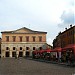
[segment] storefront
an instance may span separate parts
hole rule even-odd
[[[67,46],[63,48],[62,49],[62,61],[67,62],[68,60],[72,60],[75,61],[75,45],[73,44]]]
[[[61,53],[62,49],[59,47],[56,48],[51,51],[51,56],[54,61],[58,61],[61,60]]]
[[[6,52],[5,56],[8,57],[10,56],[10,53],[8,52]]]
[[[12,52],[12,57],[16,57],[16,52]]]
[[[38,57],[36,57],[37,53],[37,50],[36,50],[32,52],[32,58],[34,58],[34,59]]]
[[[51,60],[51,53],[50,55],[51,50],[50,49],[46,49],[45,52],[45,60]]]

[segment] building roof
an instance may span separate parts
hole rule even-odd
[[[39,31],[35,31],[25,27],[15,30],[11,31],[4,31],[0,33],[28,33],[26,34],[31,33],[29,34],[34,33],[43,33],[47,34],[47,32]]]
[[[56,42],[57,38],[64,34],[66,32],[70,30],[75,28],[75,24],[73,27],[71,24],[69,29],[66,28],[66,30],[62,32],[59,32],[55,39],[54,38],[53,42]]]
[[[71,26],[68,30],[66,27],[66,30],[60,33],[62,34],[70,30],[75,28],[75,24],[74,26]]]

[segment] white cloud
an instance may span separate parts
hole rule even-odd
[[[53,46],[52,43],[53,40],[50,38],[48,38],[47,41],[47,43]]]
[[[48,32],[47,37],[47,39],[50,38],[53,40],[53,39],[61,29],[62,28],[58,28],[58,24],[61,23],[61,19],[60,18],[64,10],[66,10],[70,8],[74,9],[73,8],[73,0],[0,0],[0,31],[8,30],[12,30],[17,29],[23,27],[24,27],[24,26],[29,28],[29,24],[30,24],[30,28],[34,30],[48,31],[46,32]]]
[[[63,12],[60,18],[61,19],[61,23],[57,26],[62,27],[68,27],[69,23],[70,24],[74,25],[75,23],[75,14],[73,10],[71,9],[69,10],[67,10],[63,11]]]
[[[48,21],[57,22],[59,20],[59,16],[60,16],[64,8],[64,2],[61,0],[57,1],[53,0],[35,0],[37,1],[33,0],[20,0],[22,1],[18,0],[14,0],[12,1],[8,0],[4,0],[4,2],[2,2],[0,6],[3,8],[1,9],[2,11],[0,12],[5,13],[1,16],[5,15],[4,16],[3,20],[5,18],[6,19],[7,18],[11,20],[11,18],[12,18],[14,22],[14,19],[22,20],[22,21],[26,20],[26,21],[30,19],[31,20],[32,18],[32,21],[34,17],[34,21],[37,20],[45,21],[49,23],[51,23]]]

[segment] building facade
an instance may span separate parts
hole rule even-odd
[[[57,37],[53,40],[53,48],[59,47],[63,48],[71,44],[75,44],[75,26],[70,25],[70,28],[69,29],[65,28],[66,30],[63,32],[62,33],[60,32]]]
[[[64,60],[65,61],[66,60],[66,56],[69,55],[70,57],[71,53],[74,57],[75,60],[75,26],[70,25],[70,28],[69,29],[65,28],[66,30],[63,32],[57,35],[59,36],[55,37],[57,38],[53,40],[53,48],[56,49],[60,48],[62,53],[62,57],[64,57],[63,61]]]
[[[0,39],[0,58],[1,56],[1,37]]]
[[[25,27],[12,31],[5,31],[0,33],[2,33],[2,37],[1,52],[1,57],[16,57],[14,56],[19,57],[17,56],[21,57],[28,56],[32,56],[32,52],[37,49],[39,50],[43,48],[42,46],[46,44],[46,36],[47,32],[36,31],[29,29]]]
[[[62,33],[61,34],[61,40],[62,38],[61,45],[62,49],[63,48],[70,44],[75,44],[75,26],[72,27],[71,24],[69,29],[65,28],[67,29]]]
[[[59,36],[55,36],[57,37],[53,40],[53,49],[57,48],[58,47],[62,48],[61,47],[61,32],[57,35]]]

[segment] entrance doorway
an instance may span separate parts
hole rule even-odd
[[[0,50],[0,55],[1,53],[1,48]]]
[[[23,52],[19,52],[19,57],[23,57]]]
[[[30,53],[31,52],[26,52],[26,57],[29,57]]]
[[[16,52],[12,52],[12,57],[16,57]]]
[[[9,52],[6,52],[6,57],[9,57]]]

